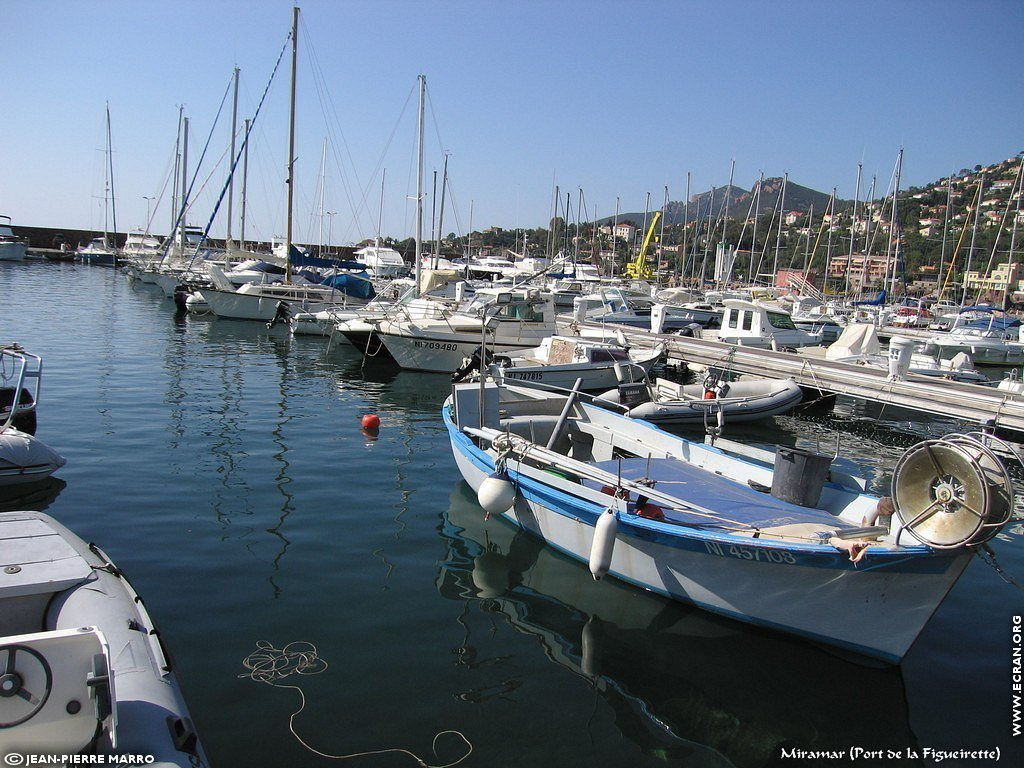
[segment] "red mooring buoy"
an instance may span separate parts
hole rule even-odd
[[[380,427],[380,418],[375,414],[367,414],[362,417],[361,425],[364,429],[375,430]]]

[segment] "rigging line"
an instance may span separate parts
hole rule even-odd
[[[203,243],[206,239],[240,160],[274,79],[291,39],[290,30],[276,62],[252,119],[249,123],[244,138],[232,163],[229,174],[201,238],[197,244],[190,263],[190,267],[196,258]],[[229,84],[214,122],[215,128],[234,79],[232,74],[232,79]],[[197,167],[197,174],[213,134],[212,128]],[[182,205],[182,215],[184,215],[185,205]],[[189,191],[191,194],[191,184]]]
[[[195,168],[187,191],[183,191],[182,203],[180,215],[178,221],[179,226],[183,225],[183,221],[197,180],[199,177],[199,171],[208,150],[225,104],[231,91],[233,77],[230,79],[212,125],[205,144]]]
[[[413,95],[416,91],[415,87],[411,88],[387,139],[383,149],[371,174],[370,179],[362,191],[359,208],[365,211],[369,211],[368,202],[370,193],[376,189],[371,190],[370,182],[375,180],[383,167],[387,155],[402,123]],[[332,145],[331,150],[337,165],[341,167],[336,154],[336,148]],[[345,239],[354,239],[351,228]],[[355,226],[357,222],[353,221],[351,226]]]
[[[944,282],[939,294],[939,301],[941,301],[946,291],[953,273],[953,268],[958,257],[969,227],[966,226],[966,219],[965,224],[961,229],[960,237],[950,258],[949,268],[947,272],[946,281]],[[975,197],[974,204],[977,207],[980,203],[980,199],[983,183],[979,183]],[[970,211],[970,206],[965,210]]]
[[[353,218],[358,218],[359,210],[349,178],[355,179],[357,187],[362,187],[358,183],[358,175],[349,145],[333,102],[319,63],[312,45],[308,44],[303,51],[311,70],[313,85],[323,116],[332,117],[334,122],[324,121],[330,139],[335,164],[339,173],[340,182]],[[347,167],[343,160],[339,161],[335,147],[342,146],[348,159]],[[311,39],[307,32],[307,41]]]
[[[384,166],[385,159],[392,146],[405,117],[413,97],[416,92],[416,87],[411,88],[395,122],[388,136],[384,147],[370,176],[370,180],[363,189],[360,202],[360,208],[368,211],[368,202],[370,193],[376,191],[376,186],[371,191],[370,182],[376,179]],[[350,232],[349,239],[353,239]],[[332,145],[332,154],[335,150]]]
[[[337,108],[331,96],[331,90],[326,87],[326,80],[314,46],[310,44],[304,49],[313,74],[314,86],[324,115],[333,118],[333,124],[329,122],[327,126],[331,141],[332,158],[338,171],[352,217],[349,230],[341,236],[346,240],[355,239],[353,233],[363,227],[359,220],[361,216],[370,216],[369,199],[373,179],[377,176],[376,170],[364,186],[359,180],[359,175],[352,151],[345,134],[341,128],[342,122],[339,117]],[[344,149],[344,157],[339,154],[339,146]],[[378,162],[378,169],[383,163],[383,155]],[[307,33],[307,40],[312,40],[311,36]]]
[[[990,274],[997,254],[998,245],[1006,225],[1007,220],[1014,201],[1013,190],[1019,186],[1021,175],[1021,171],[1024,171],[1024,162],[1022,162],[1012,187],[998,228],[994,239],[990,256],[986,269],[986,274]]]

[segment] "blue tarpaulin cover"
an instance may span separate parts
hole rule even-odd
[[[681,500],[720,514],[725,519],[761,528],[798,523],[820,524],[825,530],[846,527],[845,523],[824,510],[803,507],[779,499],[677,459],[667,458],[628,458],[620,460],[597,462],[592,465],[618,477],[621,463],[621,478],[635,481],[646,479],[654,481],[653,488],[662,493],[676,496]],[[672,520],[706,526],[711,521],[706,516],[694,515],[690,518],[683,512],[672,511]],[[584,479],[584,484],[599,488],[599,483]]]

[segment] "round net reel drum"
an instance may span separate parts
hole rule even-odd
[[[922,441],[908,450],[896,464],[892,482],[892,495],[896,514],[901,524],[900,532],[907,530],[923,543],[941,549],[981,544],[993,537],[1010,518],[1014,499],[1013,483],[1002,461],[990,446],[990,439],[984,435],[954,435]]]

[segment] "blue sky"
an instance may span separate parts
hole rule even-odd
[[[316,243],[322,231],[340,244],[375,235],[384,169],[383,233],[401,238],[413,234],[417,75],[427,79],[425,163],[427,193],[448,154],[449,190],[442,229],[463,235],[469,228],[546,226],[556,185],[572,197],[573,219],[582,188],[586,219],[628,211],[660,206],[667,186],[671,200],[683,199],[689,171],[692,194],[726,184],[734,160],[736,185],[750,188],[762,172],[852,199],[859,162],[884,193],[901,146],[905,150],[902,185],[923,184],[966,166],[1003,160],[1024,149],[1024,89],[1019,62],[1024,5],[1020,0],[864,0],[859,2],[651,0],[623,1],[318,0],[302,3],[299,46],[295,239]],[[234,66],[241,68],[240,118],[252,115],[291,25],[291,3],[274,0],[137,1],[0,0],[4,113],[0,121],[0,212],[25,225],[103,229],[104,104],[110,104],[119,230],[141,227],[159,197],[154,232],[169,229],[169,176],[180,104],[191,121],[190,166],[210,139],[190,223],[206,225],[224,181],[230,109],[213,125]],[[284,231],[288,64],[286,55],[253,134],[250,153],[248,235],[262,240]],[[330,142],[325,174],[320,174],[324,139]],[[425,201],[426,230],[431,226],[433,198]],[[211,231],[225,233],[223,207]]]

